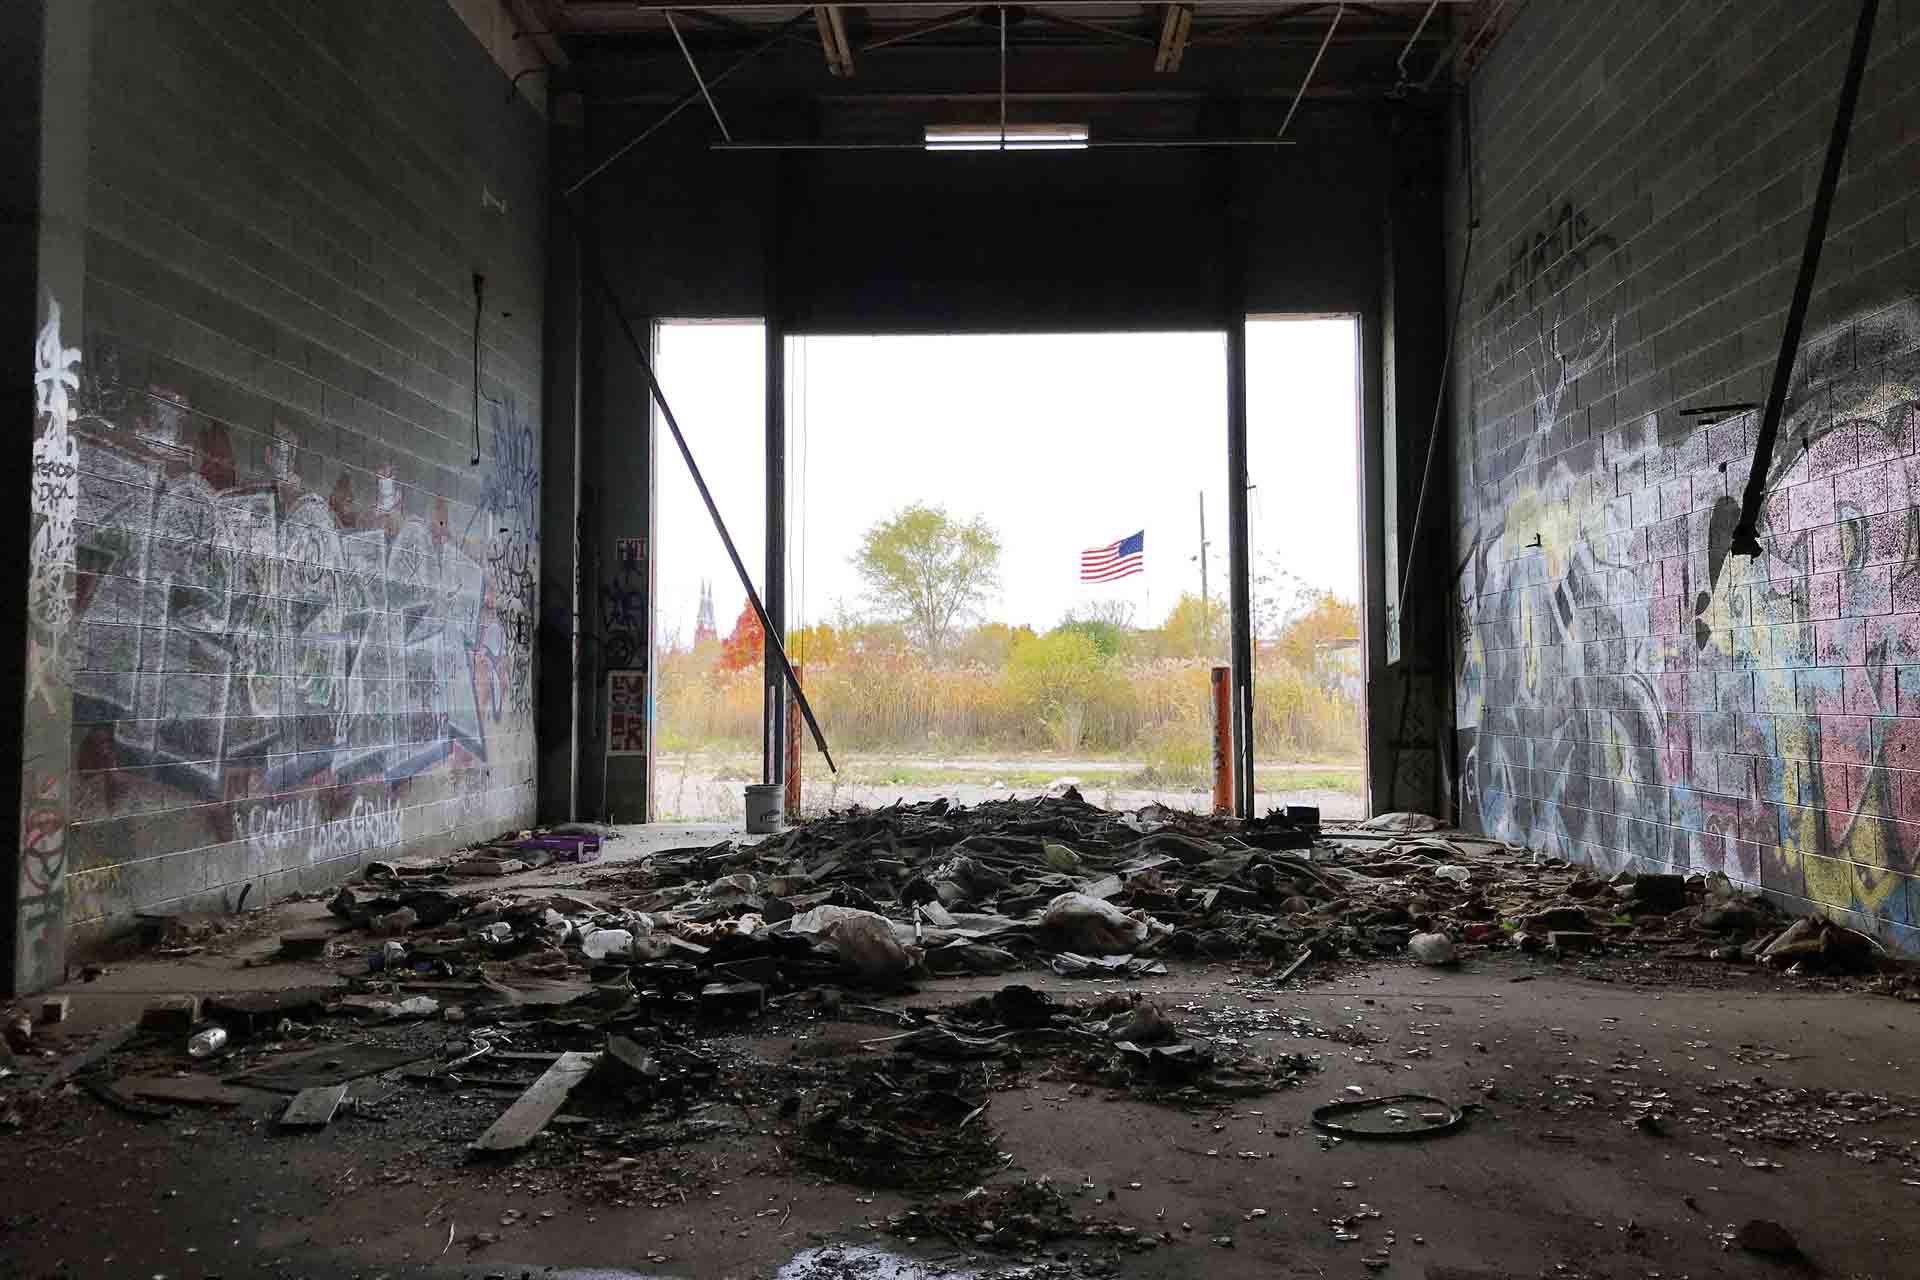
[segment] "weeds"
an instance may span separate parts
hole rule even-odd
[[[1179,660],[1091,660],[1074,645],[1073,651],[997,670],[980,664],[936,666],[903,654],[870,655],[812,668],[804,676],[806,691],[835,746],[850,753],[1011,755],[1038,752],[1128,754],[1147,762],[1145,785],[1192,785],[1211,775],[1208,666]],[[1275,657],[1263,653],[1255,685],[1255,751],[1259,756],[1336,761],[1358,760],[1362,749],[1359,705]],[[736,671],[700,670],[684,655],[667,654],[660,661],[659,746],[663,754],[702,748],[757,749],[761,727],[761,676],[757,668]]]

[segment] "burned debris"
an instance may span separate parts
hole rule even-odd
[[[1827,920],[1789,918],[1720,877],[1625,871],[1610,875],[1493,841],[1408,823],[1323,824],[1307,809],[1240,824],[1161,808],[1111,813],[1068,795],[963,808],[940,802],[838,814],[756,842],[732,838],[630,858],[599,858],[612,832],[512,836],[435,864],[380,863],[324,900],[331,926],[290,932],[252,964],[327,964],[340,980],[263,993],[155,998],[129,1040],[76,1074],[77,1085],[124,1113],[150,1119],[186,1107],[260,1116],[265,1131],[299,1143],[344,1126],[393,1143],[413,1135],[410,1159],[454,1168],[502,1162],[598,1203],[662,1205],[752,1169],[929,1197],[889,1221],[895,1234],[1020,1250],[1071,1237],[1149,1249],[1183,1236],[1073,1211],[1070,1191],[1024,1175],[994,1105],[1009,1090],[1045,1085],[1209,1114],[1319,1080],[1325,1054],[1271,1049],[1346,1046],[1364,1064],[1382,1041],[1355,1021],[1332,1027],[1262,1009],[1226,1012],[1128,985],[1192,967],[1227,966],[1226,986],[1254,999],[1365,964],[1555,966],[1605,981],[1687,981],[1702,973],[1764,973],[1816,983],[1858,979],[1904,994],[1908,975],[1866,936]],[[1479,1104],[1351,1087],[1311,1113],[1320,1142],[1451,1134]],[[1799,1129],[1750,1113],[1783,1093],[1728,1083],[1730,1146],[1825,1140],[1862,1111],[1846,1102],[1795,1100]],[[1663,1096],[1618,1097],[1622,1119],[1651,1133],[1689,1123]],[[515,875],[510,861],[571,867],[566,885]],[[1863,1154],[1907,1166],[1909,1148],[1854,1141]],[[33,1053],[32,1018],[9,1029],[16,1053]]]

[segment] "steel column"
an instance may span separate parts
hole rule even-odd
[[[1230,579],[1231,597],[1232,746],[1235,759],[1234,782],[1234,812],[1242,818],[1253,816],[1253,656],[1246,387],[1246,324],[1244,315],[1230,317],[1227,329],[1227,418]]]
[[[785,604],[786,568],[786,507],[785,334],[776,306],[769,306],[765,321],[765,432],[766,466],[765,521],[766,527],[765,604],[769,622],[784,643],[786,623]],[[765,732],[763,736],[763,783],[782,782],[787,754],[786,683],[770,644],[765,654]],[[769,262],[770,278],[774,266]]]

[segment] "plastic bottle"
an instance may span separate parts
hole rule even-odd
[[[227,1046],[228,1034],[224,1027],[211,1026],[193,1035],[188,1042],[188,1051],[190,1056],[197,1059],[202,1059],[214,1056]]]

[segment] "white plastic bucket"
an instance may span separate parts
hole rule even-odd
[[[780,831],[783,824],[784,786],[780,784],[748,784],[745,788],[745,827],[748,834],[768,834]]]

